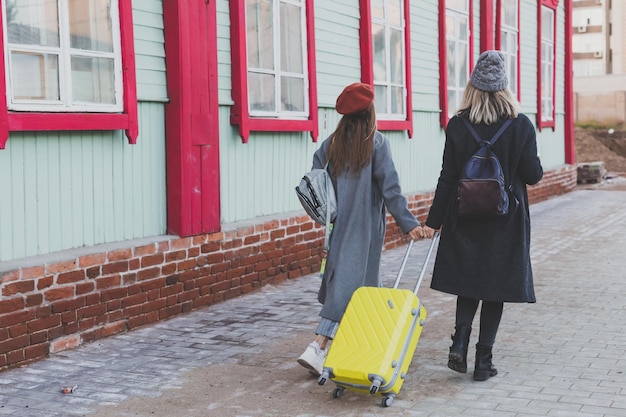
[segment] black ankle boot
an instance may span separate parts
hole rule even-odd
[[[467,373],[467,357],[470,334],[472,329],[471,326],[456,326],[455,334],[451,337],[453,342],[450,348],[448,367],[453,370],[462,373]]]
[[[476,346],[476,355],[475,368],[474,372],[473,379],[477,381],[484,381],[496,375],[497,375],[497,369],[493,366],[492,361],[492,347],[478,344]]]

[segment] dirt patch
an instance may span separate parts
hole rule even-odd
[[[606,178],[599,183],[580,183],[577,188],[590,189],[608,189],[613,190],[626,191],[626,130],[622,129],[596,128],[583,128],[577,127],[575,130],[575,141],[576,161],[579,163],[602,161],[607,172]]]
[[[626,130],[615,130],[591,128],[575,128],[575,143],[576,159],[578,163],[600,161],[604,162],[605,167],[609,174],[619,174],[626,175]]]

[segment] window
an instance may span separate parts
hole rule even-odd
[[[509,77],[509,89],[520,99],[519,54],[519,0],[496,0],[496,48],[502,51],[505,56],[506,64],[506,71]]]
[[[412,108],[410,74],[409,0],[360,0],[361,20],[360,34],[361,40],[362,70],[362,82],[373,85],[375,92],[375,102],[378,125],[379,130],[407,130],[408,136],[412,138]]]
[[[468,81],[472,64],[471,53],[473,47],[472,26],[473,13],[472,12],[472,0],[446,0],[440,2],[440,81],[441,125],[445,127],[449,119],[460,106],[465,87]]]
[[[231,111],[231,123],[238,125],[243,142],[247,142],[250,131],[310,131],[313,139],[317,139],[317,108],[315,80],[315,67],[313,21],[313,0],[234,0],[230,2],[231,14],[231,42],[233,57],[233,95],[234,105]]]
[[[537,122],[540,129],[544,127],[555,127],[555,68],[556,24],[556,8],[558,4],[558,0],[541,0],[538,10],[538,90],[537,95],[538,101]]]
[[[9,0],[2,3],[2,41],[4,48],[0,68],[6,76],[4,82],[0,82],[0,93],[4,93],[7,99],[0,104],[0,148],[4,148],[9,131],[42,130],[102,130],[125,129],[130,142],[135,143],[138,132],[131,0],[34,0],[26,1]],[[47,113],[55,113],[54,118]]]

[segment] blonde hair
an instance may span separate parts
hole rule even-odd
[[[471,123],[476,124],[483,122],[488,125],[496,122],[502,118],[516,118],[520,112],[520,104],[508,87],[502,90],[491,92],[481,90],[475,87],[469,82],[465,89],[462,102],[457,114],[459,115],[464,113],[468,115]]]
[[[374,147],[374,136],[376,132],[376,115],[374,105],[372,102],[365,110],[358,112],[344,115],[339,122],[333,134],[327,154],[327,159],[332,169],[331,170],[335,178],[342,173],[349,173],[358,174],[371,160]]]

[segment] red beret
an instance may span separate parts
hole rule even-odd
[[[336,103],[336,108],[337,112],[344,115],[358,112],[367,109],[374,99],[374,93],[370,85],[361,83],[353,83],[345,88],[338,97]]]

